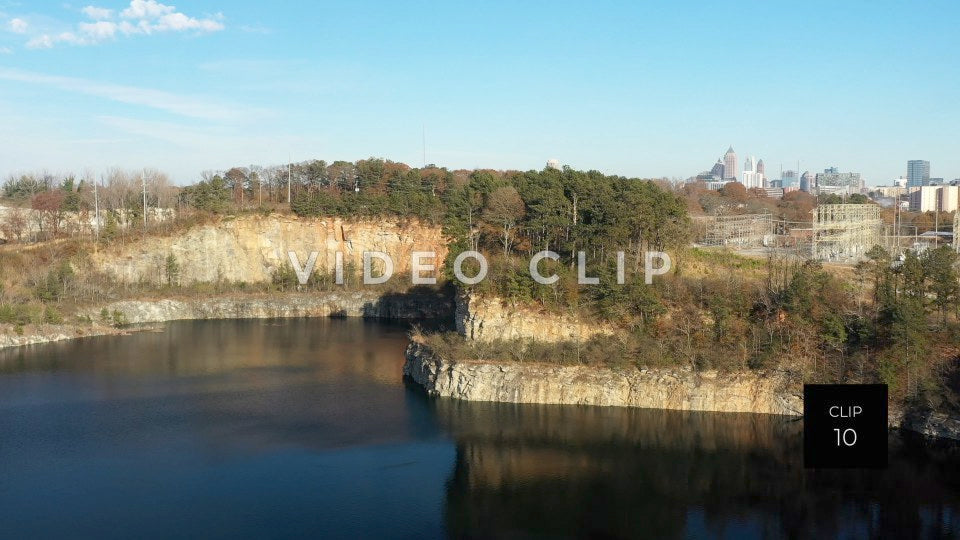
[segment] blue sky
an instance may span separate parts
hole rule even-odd
[[[182,183],[197,180],[201,170],[314,158],[353,160],[373,156],[420,165],[425,127],[427,161],[452,168],[541,168],[550,157],[575,167],[633,176],[685,178],[707,168],[732,144],[742,159],[749,153],[765,160],[768,176],[777,177],[780,167],[818,170],[830,166],[862,172],[871,185],[906,174],[907,159],[929,159],[932,177],[960,178],[960,42],[955,38],[960,2],[723,2],[321,2],[298,5],[262,2],[101,1],[76,3],[0,1],[0,176],[33,169],[98,173],[111,166],[160,168]]]

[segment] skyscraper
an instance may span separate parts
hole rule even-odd
[[[814,186],[814,177],[809,171],[805,171],[802,175],[800,181],[800,190],[809,193]]]
[[[718,158],[717,162],[710,171],[711,175],[715,176],[717,179],[722,180],[725,176],[724,172],[725,168],[724,164],[720,158]]]
[[[930,173],[930,165],[929,161],[921,160],[911,160],[907,162],[907,187],[915,187],[929,185]]]
[[[818,189],[818,194],[829,193],[848,193],[846,194],[860,193],[864,187],[864,183],[861,177],[860,173],[853,172],[841,173],[837,167],[831,167],[815,175],[815,184]]]
[[[798,181],[798,175],[796,171],[790,170],[786,170],[781,175],[781,181],[782,187],[790,187],[795,185]]]
[[[749,156],[745,161],[744,167],[739,180],[747,189],[765,187],[763,180],[757,171],[757,164],[755,156]]]
[[[764,163],[761,158],[756,164],[756,171],[759,181],[761,187],[765,188],[769,187],[767,179],[765,175],[765,167]]]
[[[724,164],[724,179],[729,179],[734,180],[738,177],[737,156],[731,145],[723,158]]]

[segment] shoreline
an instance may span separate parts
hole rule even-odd
[[[439,358],[424,343],[410,342],[405,353],[404,376],[415,381],[428,395],[473,401],[575,405],[615,406],[712,412],[741,412],[802,417],[802,394],[784,371],[720,374],[713,372],[694,373],[688,369],[674,368],[615,370],[603,367],[565,366],[488,361],[451,361]],[[327,293],[235,294],[204,298],[171,298],[152,300],[124,300],[78,311],[78,316],[98,320],[102,310],[121,313],[125,324],[117,326],[95,322],[84,324],[45,324],[30,328],[22,334],[14,333],[12,324],[0,328],[0,350],[4,349],[90,337],[124,335],[153,329],[152,324],[183,320],[293,318],[304,317],[342,317],[396,320],[448,320],[454,312],[454,299],[439,294],[355,292],[331,292]],[[938,413],[905,413],[890,410],[890,426],[926,436],[960,441],[960,418]]]
[[[236,294],[202,298],[171,298],[152,300],[123,300],[81,310],[75,315],[100,322],[102,310],[113,316],[116,312],[124,323],[116,326],[99,322],[64,324],[43,324],[29,327],[21,334],[16,333],[13,325],[0,325],[0,349],[90,337],[127,334],[151,328],[135,326],[182,320],[293,318],[304,317],[350,317],[395,320],[435,320],[448,318],[453,309],[453,299],[439,294],[409,293],[345,292],[326,293]]]
[[[605,406],[711,412],[735,412],[757,414],[772,414],[803,418],[802,393],[785,373],[776,371],[727,373],[707,372],[700,373],[674,368],[617,370],[605,367],[569,366],[474,360],[464,361],[442,359],[423,343],[411,342],[405,353],[404,376],[422,388],[429,396],[470,401],[487,402]],[[891,411],[888,421],[891,428],[904,430],[934,438],[960,441],[960,418],[938,413],[906,413]]]

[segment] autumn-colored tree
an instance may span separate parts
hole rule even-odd
[[[8,241],[14,240],[21,242],[27,227],[27,217],[22,209],[14,207],[7,210],[0,225],[0,229]]]
[[[63,220],[65,194],[62,190],[56,189],[43,192],[35,195],[31,201],[31,208],[36,211],[38,216],[38,225],[42,233],[44,226],[46,226],[48,231],[51,231],[54,236],[58,234]]]
[[[738,182],[731,182],[724,185],[721,190],[722,195],[738,202],[745,202],[749,197],[748,193],[744,185]]]
[[[501,230],[500,236],[503,247],[504,256],[508,254],[511,243],[512,233],[519,220],[525,215],[526,211],[524,203],[515,187],[506,186],[498,188],[489,194],[484,212],[484,219],[491,224],[496,224]]]
[[[244,195],[246,187],[247,177],[247,173],[243,168],[235,167],[227,171],[224,176],[228,187],[233,193],[234,203],[242,206],[244,199]]]

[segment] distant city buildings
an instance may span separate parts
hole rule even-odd
[[[757,165],[756,158],[750,155],[745,162],[743,170],[739,178],[739,182],[744,185],[747,189],[764,187],[764,180],[761,174],[757,173]]]
[[[725,177],[724,170],[725,172],[725,167],[721,159],[719,157],[717,163],[711,168],[710,174],[718,180],[723,180]]]
[[[724,172],[722,179],[727,180],[735,180],[738,178],[737,161],[737,156],[731,145],[723,158]]]
[[[920,186],[909,193],[909,210],[916,212],[929,212],[933,211],[942,212],[952,212],[957,211],[960,204],[960,186]]]
[[[789,170],[782,172],[780,180],[781,187],[787,188],[788,187],[793,187],[797,186],[798,182],[798,174],[796,171]]]
[[[935,188],[948,187],[960,188],[960,179],[950,180],[940,177],[930,178],[930,162],[925,160],[908,160],[907,175],[894,179],[888,186],[868,187],[860,172],[841,172],[838,167],[829,167],[818,173],[783,170],[781,165],[779,178],[767,178],[764,161],[748,155],[741,164],[737,162],[737,155],[731,144],[724,155],[716,160],[712,167],[687,180],[704,182],[709,189],[719,189],[731,182],[738,182],[748,189],[763,189],[772,197],[799,190],[814,195],[836,194],[845,195],[868,193],[881,204],[891,205],[896,204],[926,212],[935,209],[944,212],[957,211],[960,190],[918,190],[922,187]]]
[[[840,173],[837,167],[832,167],[824,170],[824,173],[818,173],[815,178],[815,183],[818,193],[830,193],[847,194],[860,193],[864,187],[864,183],[859,173],[852,172]]]
[[[923,160],[909,160],[907,163],[907,187],[917,187],[929,185],[930,175],[930,162]]]

